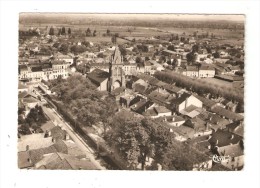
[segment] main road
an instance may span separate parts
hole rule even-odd
[[[71,127],[59,114],[55,109],[41,105],[43,110],[49,118],[53,121],[55,125],[59,125],[61,127],[65,130],[66,130],[70,137],[78,146],[85,154],[86,152],[86,157],[90,159],[91,162],[95,165],[97,169],[103,170],[107,169],[103,166],[102,165],[102,161],[95,158],[95,156],[94,152],[86,143]]]

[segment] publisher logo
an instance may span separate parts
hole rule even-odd
[[[215,155],[212,156],[212,158],[213,162],[217,163],[221,163],[221,161],[224,161],[229,159],[231,157],[229,156],[219,156],[215,154]]]

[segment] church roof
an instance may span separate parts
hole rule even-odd
[[[98,69],[93,70],[91,73],[88,74],[88,78],[93,81],[99,83],[101,83],[108,78],[109,78],[109,73],[105,71]]]

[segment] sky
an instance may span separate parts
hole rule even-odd
[[[35,15],[35,14],[39,15],[42,14],[47,17],[52,16],[62,16],[62,17],[66,16],[69,18],[78,18],[76,17],[82,18],[86,17],[87,18],[91,18],[96,19],[94,18],[107,19],[114,19],[118,20],[123,19],[137,19],[137,20],[141,19],[150,20],[150,19],[157,20],[161,20],[159,19],[166,20],[170,20],[168,19],[177,20],[192,20],[205,21],[222,20],[240,22],[244,22],[245,17],[243,16],[245,15],[223,15],[203,14],[205,15],[197,14],[90,14],[78,13],[74,14],[68,13],[70,14],[64,13],[21,13],[20,15],[21,17]]]

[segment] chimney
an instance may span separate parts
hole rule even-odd
[[[175,121],[175,117],[173,115],[172,119],[173,123]]]
[[[162,166],[158,163],[157,165],[158,169],[158,171],[161,171],[162,170]]]
[[[69,134],[67,133],[66,132],[65,139],[65,140],[69,140],[70,138]]]
[[[51,131],[48,131],[48,135],[50,138],[51,135]]]
[[[29,151],[29,145],[26,145],[26,151]]]
[[[218,140],[216,140],[216,144],[214,145],[218,145]]]
[[[232,134],[230,139],[233,140],[234,139],[234,135]]]
[[[165,123],[167,120],[167,118],[165,116],[164,119]]]
[[[28,158],[27,160],[31,165],[32,162],[30,158]]]

